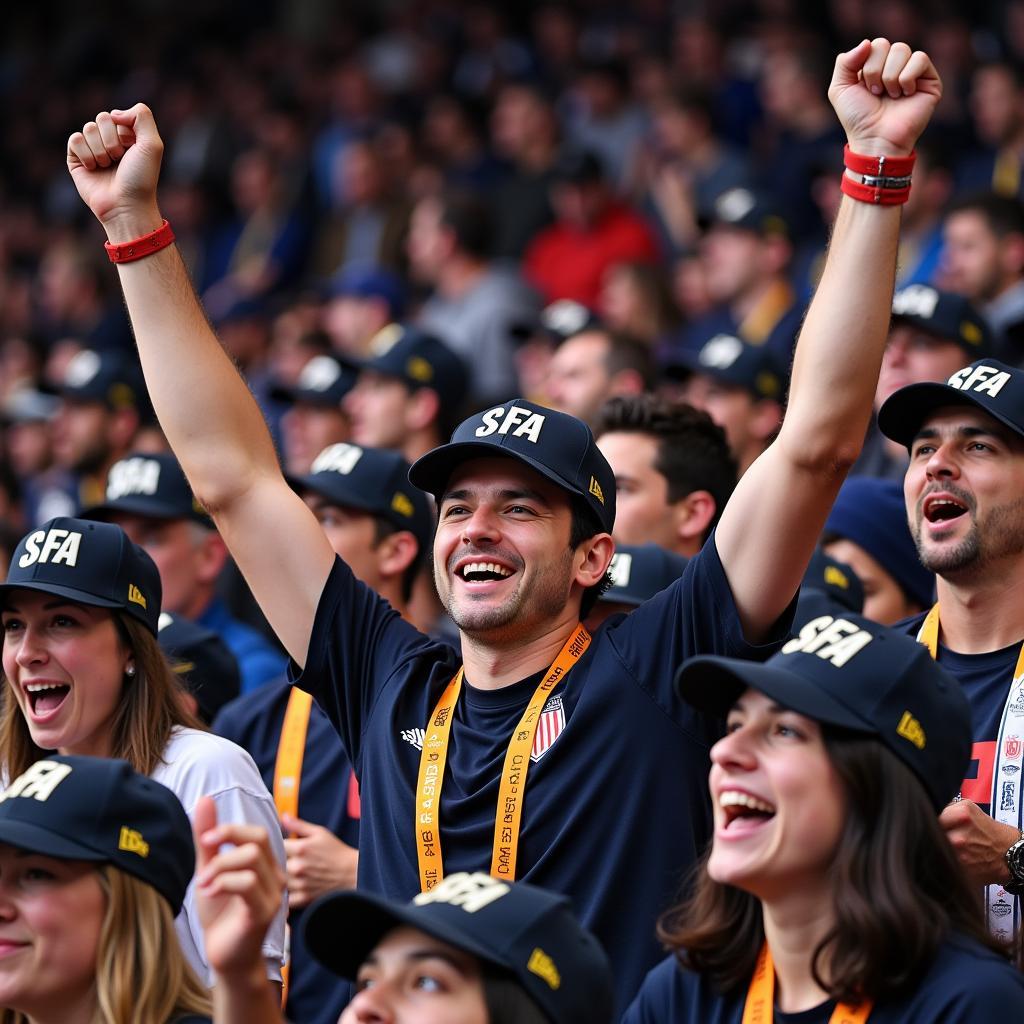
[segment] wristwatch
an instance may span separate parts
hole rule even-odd
[[[1011,876],[1011,882],[1003,886],[1004,890],[1012,896],[1024,896],[1024,830],[1022,830],[1019,838],[1009,847],[1004,856],[1007,865]]]

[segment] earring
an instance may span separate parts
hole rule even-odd
[[[125,674],[130,678],[134,678],[136,674],[136,667],[133,665],[128,665],[125,670]]]

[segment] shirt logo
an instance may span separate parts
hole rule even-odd
[[[136,830],[131,829],[126,826],[121,827],[118,845],[118,849],[135,854],[143,858],[149,857],[149,844],[145,842],[140,832]]]
[[[539,948],[535,948],[531,954],[527,966],[528,970],[546,982],[551,989],[556,990],[560,987],[560,975],[551,957]]]
[[[18,562],[19,567],[25,568],[38,562],[56,564],[62,561],[70,567],[76,567],[82,533],[56,528],[45,531],[39,530],[29,535],[25,540],[25,550]]]
[[[994,398],[1011,378],[1009,373],[987,365],[981,364],[966,367],[956,372],[948,379],[947,384],[955,389],[980,393],[985,393]]]
[[[128,602],[140,605],[143,609],[147,608],[147,603],[146,599],[138,587],[133,584],[130,584],[128,590]]]
[[[873,641],[871,634],[845,619],[822,616],[811,620],[800,630],[800,635],[783,646],[782,653],[789,654],[798,652],[812,653],[836,667],[842,667],[855,655]]]
[[[475,431],[476,437],[485,437],[497,433],[505,436],[511,431],[513,437],[524,437],[532,443],[538,443],[546,417],[521,406],[510,407],[507,412],[504,407],[499,406],[486,411],[481,418],[481,424]]]
[[[118,462],[111,468],[108,478],[106,493],[107,500],[115,500],[127,494],[153,495],[157,492],[159,483],[161,466],[156,460],[141,458],[132,458]]]
[[[347,475],[351,473],[363,455],[363,449],[355,445],[344,443],[337,443],[326,448],[318,455],[312,464],[311,469],[312,474],[331,472]]]
[[[425,735],[425,731],[423,728],[403,729],[400,734],[400,738],[409,743],[418,750],[422,751]]]
[[[926,745],[926,734],[919,721],[907,709],[902,716],[896,730],[897,734],[910,742],[919,749],[924,749]]]
[[[536,763],[551,747],[561,734],[565,726],[565,717],[563,704],[561,696],[556,696],[549,699],[539,719],[534,737],[531,755],[531,762]]]
[[[57,787],[73,770],[70,765],[42,759],[34,764],[15,780],[11,784],[0,796],[0,802],[13,798],[31,798],[41,802],[47,801]]]
[[[418,905],[433,903],[445,903],[460,907],[468,913],[475,913],[506,894],[509,890],[509,885],[482,872],[469,873],[459,872],[448,876],[430,891],[419,893],[412,901]]]

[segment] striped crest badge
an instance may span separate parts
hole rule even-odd
[[[553,696],[548,700],[542,713],[535,733],[531,757],[531,761],[535,763],[549,750],[561,733],[565,725],[565,717],[562,696]]]

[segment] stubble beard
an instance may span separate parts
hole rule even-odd
[[[966,514],[972,516],[972,525],[966,536],[951,549],[929,550],[922,543],[921,519],[919,514],[913,532],[913,537],[920,561],[927,570],[945,578],[975,573],[1001,559],[1024,554],[1024,498],[993,508],[981,523],[975,516],[973,505]]]

